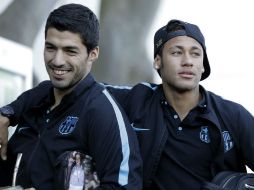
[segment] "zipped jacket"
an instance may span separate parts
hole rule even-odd
[[[105,85],[123,107],[128,116],[133,127],[137,134],[143,159],[144,169],[144,189],[149,189],[153,178],[157,170],[158,164],[168,136],[165,118],[163,116],[163,110],[161,105],[163,93],[162,86],[148,83],[141,83],[131,87]],[[211,92],[207,91],[201,86],[205,96],[206,104],[200,117],[202,117],[212,122],[216,126],[221,136],[220,148],[218,146],[218,153],[211,166],[211,170],[214,175],[223,170],[230,170],[242,172],[246,171],[245,166],[246,165],[254,171],[254,118],[244,107],[239,104],[226,100],[219,96]],[[228,131],[232,139],[225,135]]]
[[[138,137],[140,149],[143,160],[143,189],[147,190],[150,189],[153,178],[157,170],[158,164],[168,136],[166,122],[163,116],[163,110],[161,106],[163,91],[161,85],[146,83],[141,83],[132,87],[124,86],[114,86],[106,84],[103,84],[114,96],[124,109],[129,118],[130,122]],[[205,95],[206,105],[201,116],[211,121],[216,126],[221,137],[220,147],[218,147],[218,155],[211,166],[214,175],[220,171],[224,170],[245,171],[245,165],[248,165],[253,171],[254,167],[254,145],[253,141],[254,131],[254,120],[252,115],[242,106],[236,103],[226,100],[215,94],[206,90],[201,86]],[[21,100],[14,101],[12,104],[15,110],[15,114],[11,121],[15,121],[19,119],[19,114],[22,113],[22,106],[16,106],[16,104],[29,104],[28,97],[34,97],[32,92]],[[223,134],[228,130],[232,139],[227,139]],[[230,151],[225,151],[225,147],[230,148]]]
[[[142,190],[142,163],[136,136],[129,123],[127,118],[122,109],[106,89],[96,82],[90,74],[83,81],[78,84],[72,92],[64,97],[59,106],[48,112],[50,106],[54,102],[53,93],[53,88],[50,82],[44,82],[34,89],[27,91],[19,97],[17,101],[9,105],[15,110],[15,116],[11,120],[12,125],[17,125],[17,129],[9,141],[8,146],[8,164],[4,161],[0,162],[1,184],[9,180],[5,169],[12,173],[12,169],[5,167],[15,161],[17,153],[22,153],[22,156],[17,176],[17,184],[25,188],[34,187],[38,190],[64,189],[63,185],[65,181],[61,181],[63,179],[64,166],[66,163],[66,153],[73,151],[77,151],[90,156],[94,164],[96,172],[100,181],[100,186],[95,189],[117,189]]]

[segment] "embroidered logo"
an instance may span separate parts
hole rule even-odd
[[[232,139],[228,131],[224,131],[222,132],[224,143],[224,152],[226,152],[233,148],[234,144]]]
[[[200,140],[206,143],[210,143],[210,139],[208,127],[207,126],[203,126],[201,127],[200,136]]]
[[[59,131],[60,133],[65,135],[66,134],[70,134],[74,129],[78,120],[78,117],[68,116],[61,124],[59,127]]]

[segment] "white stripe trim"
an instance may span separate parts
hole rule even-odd
[[[129,90],[133,88],[130,86],[122,86],[112,85],[101,83],[99,83],[105,87],[105,88],[110,87],[117,89],[125,89]]]
[[[149,83],[145,82],[141,82],[141,84],[142,84],[152,89],[152,90],[156,90],[158,88],[157,84],[156,86],[153,86]]]
[[[113,85],[101,83],[100,84],[106,88],[109,87],[117,89],[125,89],[130,90],[134,87],[130,86],[123,86]],[[153,90],[156,90],[158,87],[158,85],[153,85],[149,83],[145,82],[142,82],[138,84],[141,84],[150,88]]]
[[[115,102],[107,90],[106,89],[102,91],[106,96],[112,105],[116,115],[117,120],[120,133],[120,136],[122,148],[123,159],[121,163],[120,168],[118,180],[118,183],[123,186],[127,184],[128,184],[129,168],[129,163],[130,151],[128,137],[125,125],[122,114],[120,110]]]

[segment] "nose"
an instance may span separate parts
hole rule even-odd
[[[192,56],[188,53],[184,53],[182,63],[183,66],[188,66],[189,67],[193,66],[193,61]]]
[[[53,59],[53,64],[57,66],[59,66],[64,65],[65,61],[64,57],[64,53],[60,50],[56,51],[56,52]]]

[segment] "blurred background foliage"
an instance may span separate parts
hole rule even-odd
[[[153,21],[157,9],[161,0],[101,0],[99,3],[99,12],[97,14],[99,18],[101,26],[100,51],[100,56],[98,61],[94,64],[92,72],[97,80],[113,84],[133,84],[142,81],[153,82],[153,72],[151,58],[148,58],[146,43],[147,36]],[[57,3],[65,4],[65,0],[38,0],[34,1],[28,0],[10,0],[9,5],[0,14],[0,36],[14,41],[34,49],[36,38],[40,30],[44,28],[44,23],[49,13]],[[45,71],[41,71],[37,65],[38,64],[42,64],[44,69],[44,64],[37,61],[41,58],[34,56],[33,86],[45,79]],[[83,0],[82,4],[86,5],[87,0]],[[1,0],[0,5],[3,1],[5,0]],[[95,2],[97,0],[91,0]]]

